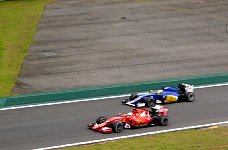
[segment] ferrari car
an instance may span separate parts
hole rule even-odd
[[[166,107],[158,105],[155,106],[150,109],[152,110],[148,110],[144,108],[136,109],[134,109],[130,112],[126,114],[121,114],[121,113],[114,117],[109,118],[105,117],[102,116],[97,118],[96,123],[92,123],[88,125],[88,128],[102,133],[108,133],[115,132],[119,133],[123,131],[123,129],[128,128],[137,128],[141,127],[157,125],[166,126],[168,123],[168,119],[167,114],[168,116],[168,110]]]
[[[148,107],[152,107],[157,104],[160,103],[162,104],[176,102],[181,102],[185,101],[192,102],[195,100],[194,89],[194,87],[195,86],[183,83],[182,84],[178,84],[178,87],[167,86],[163,86],[161,90],[151,91],[151,89],[148,93],[140,94],[134,93],[130,95],[128,99],[126,99],[122,100],[122,103],[128,105],[136,107],[136,108],[148,106]]]

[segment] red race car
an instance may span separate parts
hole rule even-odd
[[[143,109],[145,108],[139,109],[134,109],[130,112],[126,114],[118,114],[118,116],[107,119],[107,118],[102,116],[97,118],[96,123],[92,123],[88,125],[88,128],[102,133],[109,133],[113,132],[113,131],[118,133],[123,131],[124,128],[135,128],[148,126],[159,125],[166,126],[168,123],[168,119],[167,114],[168,116],[168,110],[165,106],[156,105],[156,106],[151,108],[151,110]]]

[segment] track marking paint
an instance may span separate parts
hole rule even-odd
[[[214,87],[224,86],[228,85],[228,83],[223,83],[221,84],[214,84],[210,85],[196,86],[195,89],[197,89],[207,88]]]
[[[134,137],[144,136],[148,135],[152,135],[160,133],[164,133],[171,132],[179,131],[189,129],[201,128],[213,126],[224,124],[227,124],[228,122],[228,121],[224,121],[224,122],[211,123],[202,125],[198,125],[186,127],[177,128],[165,130],[150,132],[143,133],[130,135],[125,136],[121,136],[112,138],[101,139],[99,140],[95,140],[83,142],[74,143],[70,144],[61,145],[48,147],[42,148],[32,149],[35,150],[47,150],[61,148],[65,147],[76,146],[90,144],[98,143],[107,141],[111,141],[116,140],[129,138]]]
[[[79,100],[77,99],[69,101],[56,102],[50,103],[44,103],[40,104],[28,105],[21,106],[9,107],[0,109],[0,111],[9,110],[19,109],[26,108],[30,108],[44,106],[49,106],[53,105],[66,104],[72,103],[83,102],[90,101],[101,100],[108,99],[117,98],[129,96],[129,92],[128,94],[118,95],[113,96],[99,97],[95,98],[83,99]],[[228,81],[227,83],[217,84],[208,85],[198,86],[194,87],[194,89],[210,88],[211,87],[227,86],[228,85]]]

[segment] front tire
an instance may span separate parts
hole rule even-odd
[[[106,121],[107,119],[107,117],[101,116],[97,118],[96,123],[99,124],[100,124]]]
[[[131,101],[138,97],[138,94],[136,93],[134,93],[130,95],[129,100],[131,100]]]
[[[115,122],[112,124],[113,131],[117,133],[119,133],[123,131],[124,126],[122,122],[117,122],[119,121]]]

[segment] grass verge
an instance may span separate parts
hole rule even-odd
[[[162,150],[160,149],[167,150],[227,150],[228,148],[228,128],[226,127],[217,127],[219,128],[198,129],[194,129],[177,132],[164,133],[155,135],[140,137],[136,138],[132,138],[120,140],[109,142],[102,143],[90,145],[80,146],[66,148],[60,149],[63,150],[118,150],[122,149],[127,150]]]
[[[19,73],[23,60],[27,53],[29,47],[31,43],[41,16],[46,5],[55,0],[9,0],[7,1],[1,1],[0,4],[0,96],[7,96],[12,95],[12,88],[14,87],[18,73]]]

